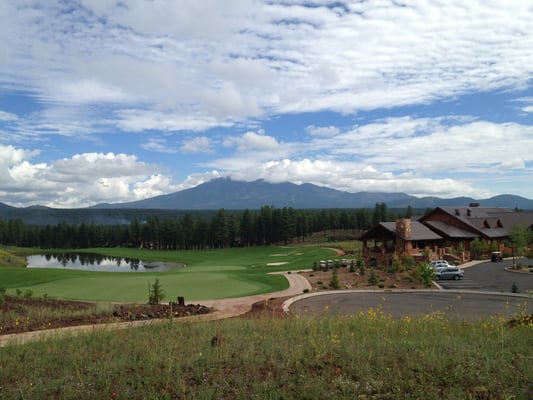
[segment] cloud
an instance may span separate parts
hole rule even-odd
[[[170,146],[166,140],[159,138],[151,138],[141,145],[142,148],[146,150],[151,151],[163,153],[167,153],[172,154],[178,152],[171,146]]]
[[[309,125],[305,130],[311,135],[314,136],[333,136],[337,135],[340,131],[338,127],[333,126],[321,127],[317,127],[313,125]]]
[[[218,121],[213,118],[206,116],[181,114],[172,112],[167,112],[153,111],[138,109],[122,110],[117,112],[117,119],[116,124],[121,130],[133,132],[141,132],[147,130],[178,131],[186,130],[187,131],[201,131],[218,126],[231,126],[233,123]]]
[[[170,177],[160,174],[153,174],[159,167],[141,162],[134,156],[125,154],[103,153],[90,153],[78,154],[68,158],[54,161],[50,163],[32,163],[30,159],[38,154],[36,152],[0,145],[0,195],[3,201],[18,206],[37,204],[59,207],[82,207],[101,202],[112,202],[129,201],[176,190],[177,186],[173,185]]]
[[[128,96],[119,88],[115,88],[102,82],[91,79],[83,79],[75,82],[59,82],[54,89],[56,97],[61,99],[62,102],[87,103],[104,103],[123,102],[127,100]]]
[[[0,110],[0,121],[10,122],[11,121],[16,121],[18,120],[18,116],[16,114]]]
[[[260,178],[273,183],[288,181],[299,184],[304,183],[312,183],[317,185],[350,192],[366,191],[375,192],[404,192],[420,196],[442,196],[446,197],[465,196],[469,195],[482,197],[487,196],[490,192],[477,189],[468,184],[458,180],[450,179],[434,179],[413,174],[401,174],[379,171],[371,167],[362,167],[358,164],[347,162],[312,160],[307,159],[299,160],[291,160],[285,159],[261,164],[251,168],[231,172],[229,176],[237,180],[252,181]]]
[[[3,45],[0,54],[0,87],[26,89],[44,108],[65,104],[72,106],[103,105],[114,111],[115,119],[105,123],[133,132],[155,129],[204,131],[210,128],[286,112],[309,112],[327,110],[345,113],[426,103],[467,93],[526,88],[530,80],[533,62],[530,51],[533,19],[527,2],[485,3],[466,3],[458,0],[447,2],[445,7],[437,2],[410,2],[399,6],[395,2],[319,3],[258,1],[195,1],[147,3],[143,1],[107,2],[86,0],[79,3],[22,4],[16,1],[2,2],[0,35]],[[96,118],[94,123],[101,126],[104,122]]]
[[[265,135],[261,132],[258,133],[250,131],[239,137],[233,136],[234,137],[229,137],[224,140],[224,145],[228,147],[233,146],[237,146],[239,151],[269,151],[276,150],[280,148],[280,144],[275,138],[271,136]]]
[[[211,142],[209,138],[205,136],[200,136],[202,137],[197,137],[187,141],[184,141],[183,145],[180,147],[180,151],[184,153],[213,153],[213,149],[211,147]]]

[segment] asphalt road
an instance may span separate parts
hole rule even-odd
[[[487,262],[466,268],[464,278],[458,281],[448,280],[442,280],[437,283],[444,289],[469,290],[481,290],[499,292],[511,292],[511,288],[514,282],[520,293],[526,293],[533,290],[533,274],[514,272],[504,269],[512,266],[512,260],[506,260],[497,263]],[[526,265],[530,265],[533,269],[533,260],[523,259],[517,259],[517,262]]]
[[[495,316],[511,318],[519,312],[526,312],[533,315],[533,274],[512,272],[504,269],[512,265],[512,259],[497,263],[486,262],[465,269],[465,275],[463,279],[458,281],[448,280],[437,282],[445,290],[399,292],[381,291],[363,292],[359,291],[345,292],[330,292],[316,296],[301,296],[289,305],[291,314],[315,314],[332,313],[346,315],[352,315],[361,312],[367,312],[370,308],[378,309],[384,313],[397,317],[438,312],[445,313],[450,319],[461,320],[472,320],[489,318]],[[513,282],[518,287],[519,295],[511,293]],[[529,264],[533,266],[533,260],[519,260],[523,264]],[[528,290],[531,294],[527,296]]]
[[[349,293],[330,292],[322,295],[306,297],[296,301],[290,305],[290,313],[298,315],[320,315],[326,313],[340,315],[353,315],[362,312],[366,313],[371,308],[395,317],[422,315],[438,312],[443,313],[451,320],[469,320],[484,319],[496,316],[511,318],[520,312],[526,312],[533,315],[533,299],[505,294],[473,293],[449,291],[378,292],[360,292],[354,291]]]

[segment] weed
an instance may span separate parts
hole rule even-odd
[[[107,331],[4,348],[0,354],[0,364],[11,366],[0,370],[0,397],[7,400],[21,398],[124,398],[133,399],[158,398],[315,398],[366,399],[421,398],[427,399],[488,398],[525,398],[524,393],[531,390],[529,377],[533,376],[533,350],[530,345],[531,327],[523,324],[510,327],[502,321],[494,320],[468,324],[450,322],[441,314],[436,313],[421,317],[408,316],[398,320],[390,317],[378,307],[353,316],[337,316],[333,313],[321,318],[301,316],[283,319],[231,319],[209,323],[194,322],[147,326],[127,331]],[[212,345],[215,332],[218,339]]]
[[[374,268],[371,268],[371,270],[368,279],[368,283],[371,285],[376,285],[378,282],[378,278],[375,272]]]

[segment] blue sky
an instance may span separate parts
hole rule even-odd
[[[469,196],[480,199],[508,192],[533,199],[533,2],[528,0],[490,1],[388,1],[168,0],[109,0],[49,1],[3,0],[0,9],[0,202],[16,206],[39,204],[55,207],[86,207],[97,203],[132,201],[189,188],[220,176],[247,181],[310,183],[351,192],[366,191],[403,192],[417,196]]]

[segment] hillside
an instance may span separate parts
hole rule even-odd
[[[438,206],[465,206],[476,201],[483,207],[503,207],[533,210],[533,200],[513,195],[502,195],[487,199],[476,199],[465,197],[446,199],[435,197],[426,197],[420,198],[401,193],[365,192],[350,193],[309,184],[296,185],[288,182],[273,184],[260,180],[252,182],[242,182],[225,179],[216,179],[193,188],[169,194],[128,203],[100,204],[89,208],[73,209],[57,209],[39,206],[19,208],[0,203],[0,219],[19,219],[31,225],[43,225],[63,222],[67,223],[126,224],[134,220],[142,221],[155,216],[160,218],[179,217],[185,213],[199,213],[208,217],[217,210],[222,209],[231,210],[258,209],[266,205],[273,206],[277,208],[290,207],[297,209],[328,209],[337,208],[355,209],[362,208],[373,209],[377,203],[385,203],[389,209],[404,209],[409,206],[421,212],[428,208],[434,208]]]
[[[190,189],[133,202],[112,204],[101,204],[91,208],[122,208],[192,210],[224,209],[257,209],[265,205],[271,205],[277,207],[289,207],[302,209],[319,208],[373,208],[376,203],[386,203],[389,208],[404,208],[408,206],[415,208],[433,208],[439,206],[464,206],[476,201],[487,207],[504,207],[526,209],[533,209],[533,201],[519,196],[509,195],[502,195],[487,199],[479,200],[467,197],[461,197],[449,199],[443,199],[436,197],[426,197],[420,198],[402,193],[364,192],[351,193],[314,185],[309,183],[298,185],[288,182],[274,184],[259,180],[252,182],[243,182],[223,178],[213,180]]]

